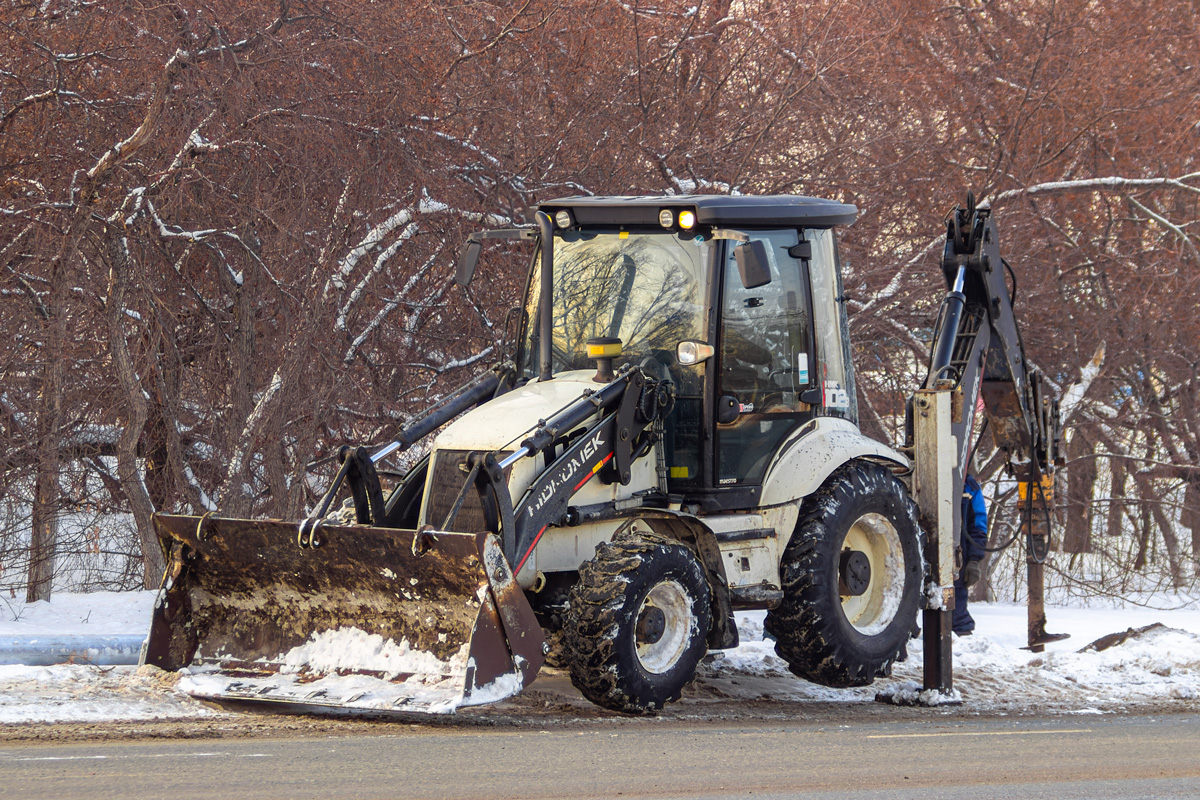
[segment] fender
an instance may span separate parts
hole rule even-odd
[[[799,428],[780,448],[765,476],[760,506],[765,507],[799,501],[816,491],[835,470],[852,459],[861,458],[879,459],[906,469],[911,467],[911,461],[899,452],[862,434],[853,423],[834,417],[817,417]]]

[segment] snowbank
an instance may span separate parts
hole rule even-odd
[[[1050,711],[1065,713],[1104,713],[1137,707],[1200,709],[1200,610],[1185,608],[1162,610],[1142,606],[1048,609],[1049,631],[1071,633],[1069,640],[1048,645],[1044,654],[1025,651],[1025,607],[1016,605],[976,603],[970,608],[978,623],[975,636],[954,639],[955,683],[967,710],[1020,713]],[[221,712],[178,691],[179,676],[154,669],[73,664],[50,667],[0,666],[0,723],[124,720],[208,716]],[[791,702],[871,702],[879,689],[918,690],[921,679],[921,640],[910,642],[910,659],[895,666],[893,677],[869,687],[841,690],[817,686],[791,675],[762,632],[763,611],[737,615],[743,643],[734,650],[714,655],[701,671],[698,690],[685,693],[684,703],[725,702],[763,698]],[[149,624],[154,592],[56,595],[51,603],[0,605],[0,635],[78,634],[123,635],[144,633]],[[1162,624],[1098,651],[1083,648],[1105,635]]]

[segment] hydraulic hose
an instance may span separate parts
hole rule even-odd
[[[954,288],[948,293],[943,302],[943,311],[931,360],[929,381],[933,383],[940,379],[942,373],[951,363],[966,299],[962,291],[964,267],[960,266]]]
[[[539,381],[550,381],[553,376],[552,356],[553,316],[553,224],[546,212],[538,211],[535,216],[539,230],[541,261],[538,329],[539,343]]]

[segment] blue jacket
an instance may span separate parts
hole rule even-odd
[[[964,561],[981,560],[986,552],[988,525],[986,506],[981,487],[971,474],[966,477],[962,499],[962,531],[961,540]]]

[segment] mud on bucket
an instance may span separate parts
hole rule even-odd
[[[156,603],[143,662],[171,671],[187,668],[179,688],[201,697],[354,709],[445,714],[460,706],[493,702],[518,693],[533,680],[544,659],[542,631],[493,535],[324,525],[315,533],[300,537],[298,523],[165,515],[155,515],[156,528],[169,564]]]

